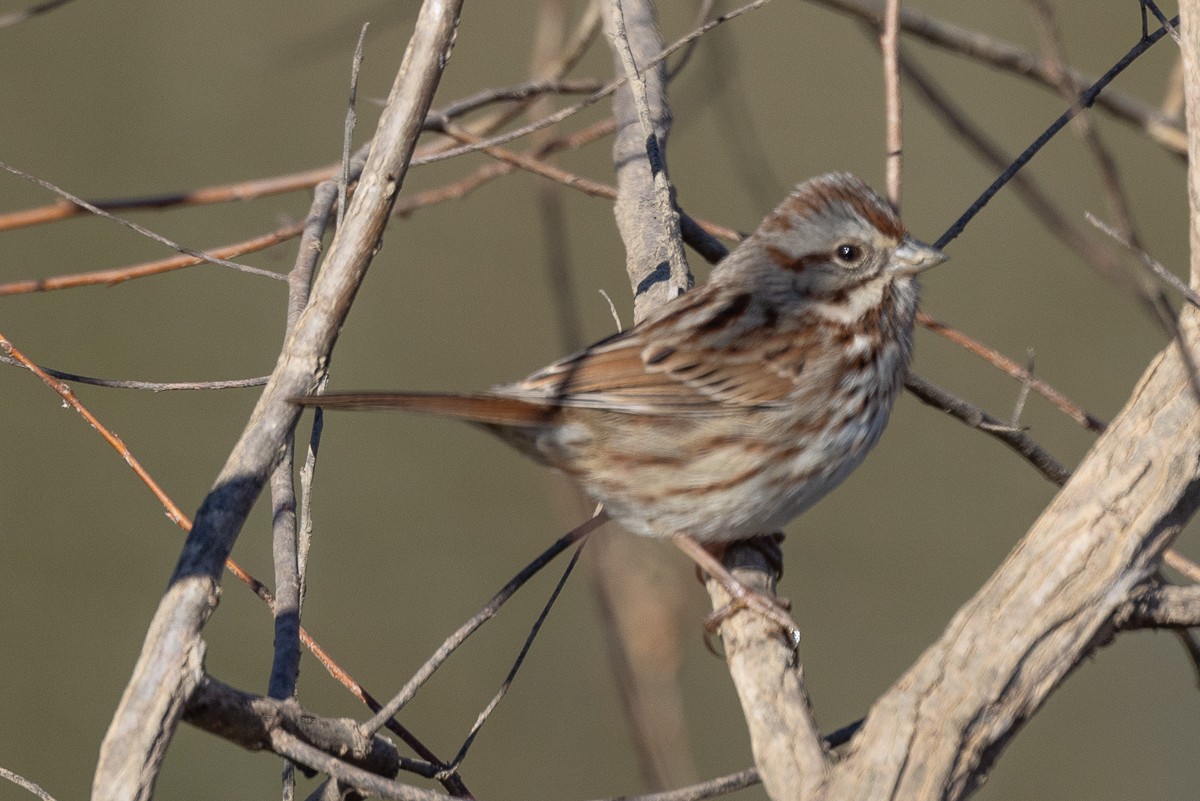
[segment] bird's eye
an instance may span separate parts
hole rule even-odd
[[[858,263],[863,257],[864,251],[861,246],[851,243],[843,243],[836,247],[834,253],[836,259],[844,264],[853,265]]]

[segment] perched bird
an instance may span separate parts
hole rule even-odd
[[[570,476],[624,528],[643,536],[721,543],[774,532],[841,483],[879,440],[909,365],[918,295],[917,274],[946,260],[944,253],[909,236],[893,207],[852,174],[833,173],[803,182],[713,270],[707,283],[665,304],[633,328],[604,339],[521,380],[480,393],[353,392],[299,398],[296,403],[334,409],[397,409],[452,417],[482,426],[529,456]]]

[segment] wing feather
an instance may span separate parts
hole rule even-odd
[[[498,386],[492,391],[505,396],[563,406],[648,414],[715,414],[725,407],[756,407],[784,404],[794,395],[803,362],[796,358],[798,330],[784,323],[759,300],[745,293],[723,298],[721,287],[710,282],[671,303],[642,323],[549,366],[516,383]],[[764,371],[764,338],[775,356]]]

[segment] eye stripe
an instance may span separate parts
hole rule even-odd
[[[828,260],[828,256],[824,254],[807,254],[797,257],[792,257],[781,249],[771,245],[766,245],[766,251],[768,256],[776,265],[785,270],[798,273],[803,271],[812,265]]]

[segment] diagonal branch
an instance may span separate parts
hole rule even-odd
[[[216,607],[221,569],[300,412],[287,398],[311,391],[326,368],[338,332],[380,241],[421,127],[452,46],[461,0],[428,0],[422,6],[413,36],[379,122],[367,164],[341,229],[337,233],[313,290],[311,301],[286,344],[271,379],[208,497],[200,508],[165,595],[151,625],[139,660],[104,740],[93,785],[94,799],[149,799],[184,704],[200,680],[204,646],[200,635],[208,617]]]
[[[1126,406],[1097,441],[1069,481],[986,585],[961,609],[942,636],[872,709],[852,755],[835,769],[828,798],[960,799],[979,786],[1003,747],[1083,658],[1111,638],[1115,620],[1133,594],[1157,573],[1161,555],[1200,504],[1200,465],[1194,452],[1200,437],[1200,408],[1189,388],[1189,369],[1174,344],[1153,360]],[[1196,149],[1200,118],[1200,1],[1183,4],[1184,52],[1191,148]],[[1193,287],[1200,277],[1200,153],[1194,152],[1189,172]],[[1181,345],[1195,354],[1200,348],[1200,314],[1189,308],[1181,316]]]

